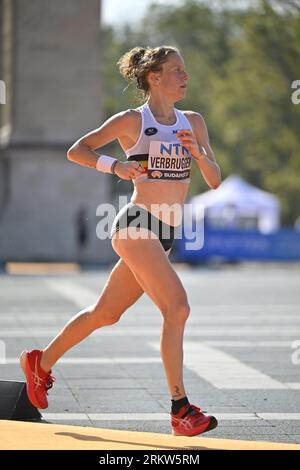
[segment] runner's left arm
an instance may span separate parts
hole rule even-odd
[[[221,184],[221,171],[209,142],[209,137],[207,127],[203,117],[199,113],[193,112],[187,112],[187,117],[191,124],[193,131],[189,130],[182,130],[177,133],[177,137],[184,146],[188,148],[200,171],[203,177],[210,188],[215,189]]]

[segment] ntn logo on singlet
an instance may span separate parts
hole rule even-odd
[[[173,156],[190,155],[189,154],[189,150],[181,144],[179,143],[170,143],[160,142],[160,152],[161,156],[166,155]],[[181,151],[181,155],[180,155],[180,151]]]
[[[149,151],[149,158],[150,156],[169,157],[186,157],[190,156],[189,151],[189,150],[180,143],[178,142],[172,142],[154,141],[154,140],[150,142]]]

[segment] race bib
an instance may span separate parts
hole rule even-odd
[[[178,180],[185,179],[190,177],[191,163],[192,160],[189,152],[187,148],[181,145],[181,143],[171,142],[151,141],[149,151],[147,175],[149,179],[166,180]]]

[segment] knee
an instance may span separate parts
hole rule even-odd
[[[176,303],[172,302],[164,312],[163,311],[164,320],[168,322],[168,323],[172,323],[177,325],[180,324],[185,324],[189,316],[190,312],[190,307],[188,302],[187,299],[182,299],[182,300]]]
[[[119,312],[111,306],[110,307],[106,306],[104,304],[102,305],[97,305],[92,309],[91,314],[93,325],[95,329],[105,326],[112,325],[116,323],[120,320],[122,313],[123,312]]]

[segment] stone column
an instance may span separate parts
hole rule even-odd
[[[66,155],[67,150],[72,143],[87,132],[101,125],[103,119],[102,112],[101,62],[102,50],[102,40],[100,26],[100,0],[78,0],[13,0],[13,83],[12,94],[13,124],[10,142],[7,150],[9,161],[6,177],[8,186],[9,200],[0,220],[0,260],[78,260],[96,262],[109,262],[116,258],[109,240],[100,241],[96,236],[96,208],[101,203],[110,201],[110,176],[69,162]]]

